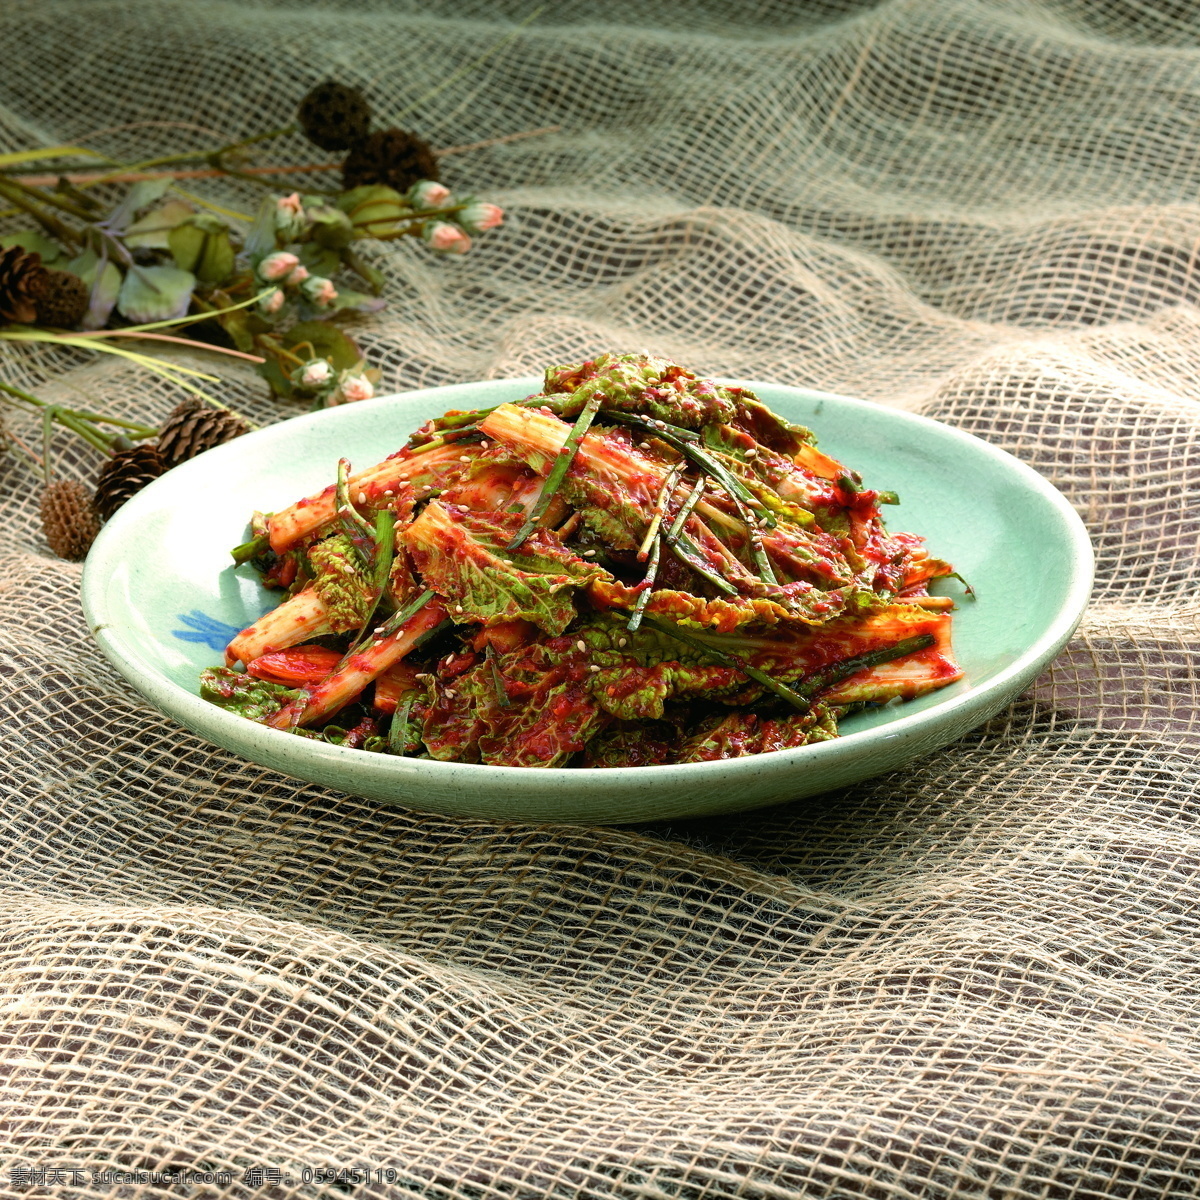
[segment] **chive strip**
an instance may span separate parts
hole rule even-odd
[[[370,616],[358,635],[330,674],[336,674],[343,670],[351,658],[361,650],[367,641],[376,638],[382,639],[393,634],[431,599],[436,595],[430,588],[424,592],[408,605],[395,613],[373,633],[370,628]]]
[[[964,586],[966,593],[974,599],[976,598],[976,594],[975,590],[961,574],[956,571],[952,571],[946,576],[937,576],[934,578],[952,578],[956,579]]]
[[[707,654],[721,664],[737,669],[779,696],[801,712],[808,712],[811,708],[811,702],[809,698],[776,680],[766,673],[752,666],[739,657],[716,649],[705,642],[684,632],[676,625],[648,617],[646,622],[653,627],[683,643]]]
[[[745,524],[752,554],[759,576],[763,583],[772,586],[778,586],[778,580],[772,568],[763,542],[760,528],[749,508],[743,504],[734,496],[734,501]]]
[[[777,521],[743,482],[699,444],[698,435],[667,423],[635,417],[631,414],[611,412],[609,416],[618,421],[636,425],[650,430],[687,457],[703,471],[712,476],[733,501],[746,527],[752,557],[762,582],[770,586],[778,586],[778,580],[773,571],[763,545],[758,523],[751,510],[762,510],[762,523],[773,529]]]
[[[638,597],[632,614],[627,624],[627,631],[634,634],[641,624],[652,593],[660,560],[662,540],[661,536],[655,535],[644,580],[642,585],[643,589]]]
[[[582,439],[587,432],[604,398],[603,394],[598,388],[587,400],[556,458],[552,468],[543,485],[541,493],[525,521],[507,547],[509,551],[517,550],[536,527],[569,470]]]
[[[478,441],[484,439],[476,424],[471,424],[458,429],[451,429],[443,432],[427,441],[416,446],[408,446],[410,457],[435,449],[460,442]]]
[[[395,548],[395,517],[391,510],[383,509],[377,512],[373,533],[375,545],[375,558],[372,570],[372,586],[375,593],[375,598],[369,610],[355,643],[360,646],[366,636],[384,595],[390,574]]]
[[[696,572],[708,580],[721,591],[729,595],[738,595],[737,588],[713,569],[705,559],[701,551],[687,535],[682,533],[674,536],[668,531],[663,536],[667,543],[677,556]]]
[[[358,543],[365,538],[373,545],[375,528],[357,510],[351,499],[349,489],[349,475],[350,465],[347,459],[342,458],[338,460],[336,491],[337,519],[339,524],[353,545],[364,567],[370,565],[370,557]]]
[[[705,478],[701,475],[681,507],[668,532],[668,538],[674,539],[680,535],[687,520],[704,492]]]
[[[241,565],[266,552],[270,548],[269,535],[262,534],[241,544],[230,551],[231,556],[235,564]]]
[[[498,703],[505,708],[511,707],[511,701],[504,686],[503,681],[496,663],[493,647],[489,642],[486,651],[486,658],[490,666],[493,683],[496,692]]]
[[[642,417],[635,414],[609,410],[605,413],[609,419],[649,431],[659,437],[688,458],[699,468],[711,476],[735,501],[739,499],[750,508],[761,508],[762,504],[741,481],[699,444],[699,435],[680,427]],[[773,515],[765,512],[763,519],[769,528],[776,524]]]
[[[726,594],[737,595],[737,588],[712,568],[699,548],[683,531],[683,527],[702,496],[705,484],[705,477],[701,475],[676,516],[669,530],[664,531],[663,538],[680,559]]]
[[[403,757],[407,752],[407,732],[408,720],[414,701],[411,697],[394,714],[388,733],[388,747],[391,753]]]
[[[393,615],[372,635],[367,627],[356,642],[350,646],[332,670],[325,676],[327,680],[343,671],[355,655],[359,652],[370,637],[375,636],[381,639],[397,632],[402,625],[419,611],[435,594],[431,589],[427,589],[411,603]],[[453,623],[447,619],[415,640],[408,654]],[[290,729],[297,729],[312,698],[311,690],[292,715]]]
[[[896,491],[886,490],[877,493],[877,504],[898,505],[902,502]]]
[[[431,589],[427,589],[407,605],[395,613],[380,627],[375,635],[381,638],[389,636],[395,632],[431,600],[435,598],[435,592]]]
[[[809,678],[798,689],[803,695],[810,696],[843,680],[863,669],[879,665],[928,648],[935,644],[935,638],[927,633],[904,639],[888,647],[865,653],[832,665],[823,672]]]
[[[679,466],[677,465],[669,470],[656,500],[651,521],[644,538],[638,549],[637,555],[638,561],[646,561],[650,547],[656,542],[667,504],[672,494],[679,475]]]

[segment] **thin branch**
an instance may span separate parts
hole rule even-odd
[[[53,186],[61,177],[73,184],[92,184],[102,182],[134,182],[163,179],[180,180],[214,178],[230,174],[257,176],[294,175],[327,172],[341,169],[342,161],[328,163],[261,166],[245,166],[235,171],[214,168],[161,171],[131,170],[120,173],[72,173],[64,175],[21,175],[22,181],[30,186]],[[476,142],[436,149],[432,152],[439,158],[451,156],[561,131],[562,125],[553,125],[507,135],[503,135]]]
[[[195,340],[150,332],[118,329],[93,331],[88,336],[95,338],[127,337],[137,339],[145,339],[173,343],[238,358],[260,365],[266,361],[263,357]]]

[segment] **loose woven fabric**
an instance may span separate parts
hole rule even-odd
[[[37,526],[38,475],[19,454],[1,464],[5,929],[0,954],[0,1187],[24,1195],[29,1168],[85,1172],[32,1192],[76,1196],[592,1198],[974,1197],[1009,1200],[1192,1196],[1200,1185],[1200,966],[1197,809],[1200,411],[1200,19],[1191,5],[1124,0],[653,0],[556,3],[440,93],[417,101],[514,30],[525,0],[300,3],[10,0],[0,11],[0,150],[84,140],[126,161],[217,144],[289,122],[304,90],[331,75],[365,89],[379,114],[446,147],[554,123],[562,132],[444,159],[446,181],[506,205],[508,221],[463,258],[440,259],[407,242],[371,250],[387,277],[388,309],[354,331],[390,389],[527,373],[607,349],[650,349],[708,373],[812,385],[928,414],[1004,447],[1058,484],[1088,523],[1099,555],[1096,598],[1078,638],[1028,695],[958,744],[895,774],[834,794],[748,815],[641,829],[501,827],[376,806],[274,775],[201,742],[160,717],[117,677],[89,640],[78,604],[79,567],[52,558]],[[2,376],[48,399],[160,420],[183,394],[129,363],[6,345]],[[255,375],[205,357],[226,401],[260,423],[292,414]],[[209,1185],[92,1181],[107,1171],[211,1171]],[[55,443],[60,474],[91,481],[99,456],[63,435]],[[203,181],[195,189],[242,212],[257,201],[248,185]],[[279,161],[328,161],[295,138],[268,150]],[[373,1170],[365,1183],[318,1181],[314,1170]],[[38,431],[10,413],[9,426],[36,445]]]

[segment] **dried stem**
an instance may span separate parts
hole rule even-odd
[[[237,169],[208,167],[168,171],[150,171],[142,169],[131,169],[117,173],[109,172],[103,173],[87,172],[60,174],[22,175],[22,182],[30,186],[54,186],[62,177],[72,184],[90,185],[105,182],[136,182],[161,179],[182,180],[213,178],[231,174],[241,177],[322,173],[341,169],[342,163],[338,161],[329,163],[259,166],[248,166]],[[439,158],[466,153],[560,131],[562,125],[554,125],[491,138],[476,142],[436,149],[432,152]],[[8,172],[9,177],[22,173]]]

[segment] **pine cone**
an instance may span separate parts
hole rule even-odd
[[[100,523],[89,492],[83,484],[74,480],[55,480],[45,487],[41,496],[40,509],[43,531],[50,548],[58,557],[72,561],[80,561],[85,557],[99,531]]]
[[[86,315],[90,301],[90,291],[86,284],[77,276],[68,271],[48,271],[48,288],[37,304],[37,319],[42,324],[57,328],[70,329],[77,327]]]
[[[157,442],[157,448],[166,470],[212,447],[225,443],[247,432],[249,427],[243,420],[227,410],[209,408],[197,399],[189,398],[178,405],[163,424]]]
[[[317,85],[304,96],[298,110],[298,119],[306,137],[319,148],[330,151],[347,150],[367,137],[370,123],[370,107],[360,90],[331,80]]]
[[[40,253],[26,250],[18,245],[0,251],[0,321],[9,322],[31,323],[37,320],[37,304],[48,290],[49,273],[42,263]]]
[[[154,479],[163,474],[166,469],[156,447],[149,444],[141,444],[114,454],[101,470],[98,478],[94,501],[95,507],[103,518],[107,520],[129,499]]]
[[[438,159],[428,144],[417,135],[395,128],[375,132],[351,150],[343,164],[343,184],[346,190],[369,184],[381,184],[402,192],[421,179],[438,180]]]

